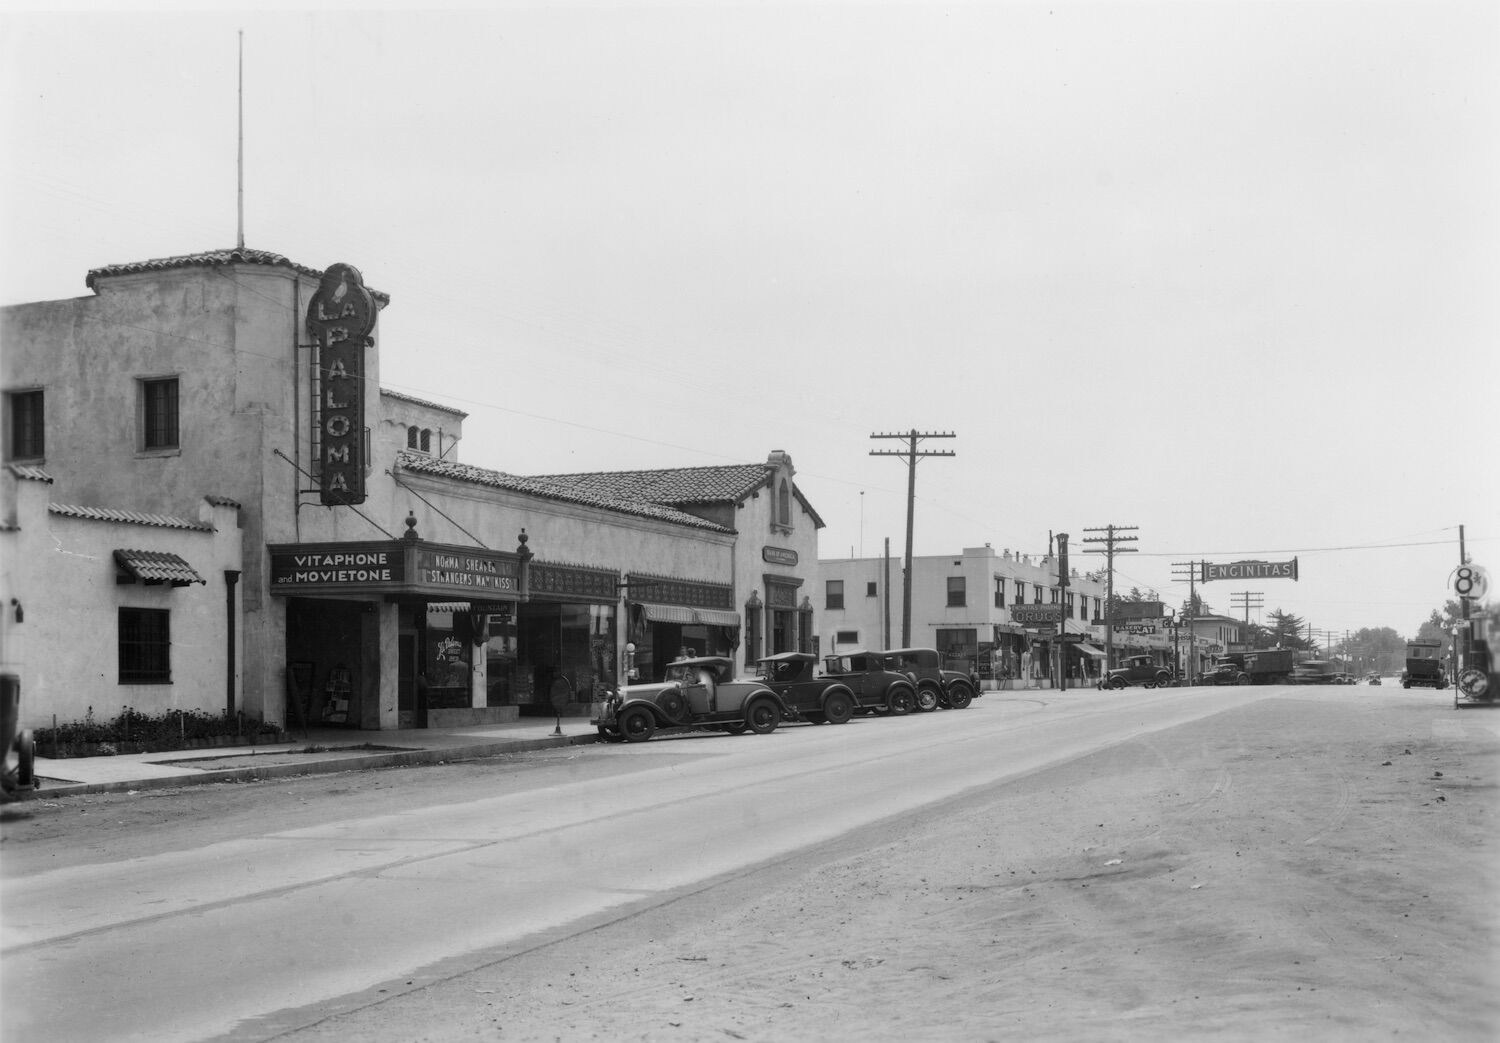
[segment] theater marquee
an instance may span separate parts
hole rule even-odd
[[[525,567],[518,554],[413,541],[276,545],[270,546],[272,595],[337,595],[402,599],[455,600],[490,602],[526,600]]]

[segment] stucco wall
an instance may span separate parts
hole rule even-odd
[[[84,718],[91,708],[97,719],[110,719],[127,706],[153,715],[172,709],[221,713],[227,708],[227,620],[225,570],[239,570],[242,540],[234,508],[204,505],[197,517],[215,531],[200,531],[59,516],[47,510],[49,485],[27,480],[13,486],[18,527],[0,530],[0,589],[7,603],[3,635],[3,669],[21,676],[22,727],[36,728]],[[118,682],[117,611],[121,606],[170,610],[171,685],[123,685]],[[168,551],[184,558],[207,583],[184,586],[117,584],[113,551],[120,549]],[[23,621],[15,622],[11,597],[23,608]]]

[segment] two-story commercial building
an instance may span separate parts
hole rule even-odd
[[[1054,678],[1061,662],[1069,677],[1088,682],[1098,676],[1104,656],[1105,630],[1098,624],[1106,597],[1105,583],[1071,568],[1066,587],[1059,583],[1057,558],[996,551],[988,544],[952,554],[913,557],[910,645],[937,648],[949,662],[974,668],[987,688],[1005,681]],[[886,558],[825,559],[818,564],[822,603],[817,604],[821,645],[829,652],[854,648],[891,648],[902,644],[904,601],[901,562]]]

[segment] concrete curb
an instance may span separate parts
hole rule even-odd
[[[62,796],[175,788],[213,783],[239,782],[304,775],[325,774],[387,767],[424,765],[482,759],[512,753],[567,746],[595,744],[598,735],[566,735],[540,738],[370,754],[366,756],[320,759],[314,754],[308,754],[306,763],[278,764],[253,767],[207,770],[190,775],[123,780],[104,783],[72,783],[11,794],[11,800],[18,802]]]

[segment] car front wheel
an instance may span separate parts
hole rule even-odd
[[[956,684],[949,690],[948,697],[951,707],[955,709],[964,709],[971,705],[973,698],[973,690],[966,684]]]
[[[920,712],[926,713],[936,710],[938,705],[938,697],[936,692],[928,687],[917,690],[915,708]]]
[[[780,722],[781,717],[779,709],[770,700],[762,699],[752,703],[747,714],[747,724],[750,730],[757,734],[768,734],[774,731]]]
[[[1108,687],[1116,690],[1126,688],[1127,682],[1122,678],[1116,677],[1110,679],[1108,683]]]
[[[824,715],[827,722],[831,724],[843,724],[849,721],[853,713],[853,704],[849,697],[841,692],[835,692],[827,697],[824,704]]]
[[[655,721],[649,710],[639,707],[627,710],[619,719],[619,728],[627,742],[645,742],[653,736],[656,729]]]
[[[899,716],[911,713],[915,704],[914,696],[911,690],[903,688],[890,693],[888,700],[889,711],[892,715]]]

